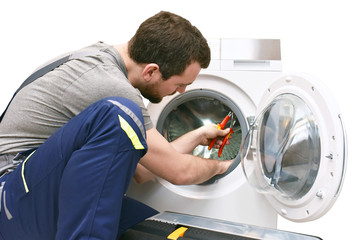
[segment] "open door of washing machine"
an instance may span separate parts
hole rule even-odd
[[[260,192],[265,194],[266,198],[277,212],[282,216],[292,221],[301,222],[314,220],[325,214],[335,202],[340,192],[344,179],[347,155],[346,137],[339,109],[330,92],[318,81],[309,76],[303,75],[287,75],[281,77],[270,85],[263,97],[257,111],[257,116],[241,146],[241,162],[247,181]]]

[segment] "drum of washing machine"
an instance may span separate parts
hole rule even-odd
[[[225,126],[225,128],[230,127],[231,120],[235,123],[232,127],[234,132],[231,136],[229,144],[225,146],[220,157],[218,155],[219,150],[213,148],[209,150],[207,146],[198,146],[193,150],[192,154],[200,157],[221,160],[227,160],[234,159],[234,162],[226,173],[215,178],[220,178],[231,172],[241,161],[239,152],[244,135],[248,130],[248,126],[245,117],[238,106],[233,101],[223,94],[216,91],[204,89],[189,90],[183,94],[177,96],[168,103],[160,114],[157,124],[157,129],[169,142],[173,141],[184,134],[199,127],[210,124],[219,124],[231,111],[232,115],[232,119],[229,120]]]

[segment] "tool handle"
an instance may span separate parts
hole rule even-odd
[[[215,143],[217,139],[217,138],[218,137],[214,138],[211,142],[208,147],[208,150],[212,149],[212,148]],[[217,124],[217,128],[220,129],[221,129],[221,128],[220,124]]]
[[[222,129],[223,130],[224,129],[226,124],[230,118],[230,117],[228,114],[222,121],[220,124],[217,125],[221,127],[218,129]]]
[[[228,140],[231,134],[235,133],[234,132],[232,128],[230,128],[230,131],[223,140],[223,142],[220,148],[219,147],[218,157],[221,157],[223,149],[226,144],[226,143]]]
[[[230,116],[230,112],[222,121],[220,124],[217,124],[218,129],[219,129],[223,130],[226,124],[230,118],[231,114]],[[211,142],[208,147],[208,150],[212,149],[212,148],[215,143],[217,138],[214,138]]]
[[[208,150],[212,149],[212,148],[215,143],[217,139],[218,138],[214,138],[211,142],[208,147]]]

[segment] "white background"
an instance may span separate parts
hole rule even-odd
[[[308,223],[292,223],[280,218],[278,228],[285,230],[315,235],[329,240],[358,239],[359,201],[360,165],[356,150],[360,131],[358,123],[359,118],[360,46],[359,26],[360,22],[359,7],[356,0],[338,0],[334,1],[312,0],[293,1],[289,0],[254,0],[250,1],[234,0],[215,1],[211,0],[151,1],[138,1],[104,0],[100,1],[84,0],[41,1],[37,0],[13,0],[0,2],[0,110],[4,109],[12,94],[21,83],[37,66],[59,54],[85,46],[101,40],[110,44],[125,43],[134,33],[141,22],[161,10],[168,10],[183,16],[197,26],[207,38],[281,38],[283,72],[306,72],[319,78],[329,87],[341,107],[348,135],[348,167],[344,186],[341,195],[331,210],[321,219]]]

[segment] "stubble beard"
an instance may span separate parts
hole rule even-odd
[[[163,98],[158,92],[155,87],[151,86],[146,86],[143,88],[138,90],[141,92],[142,96],[149,100],[152,103],[159,103],[161,102]]]

